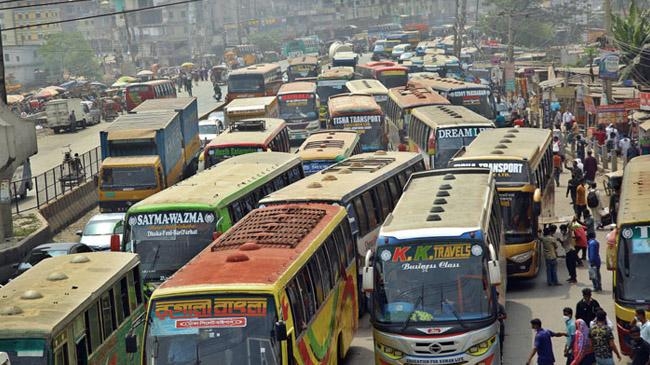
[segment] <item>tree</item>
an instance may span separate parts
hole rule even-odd
[[[622,69],[621,76],[625,79],[630,78],[641,84],[650,85],[650,65],[647,61],[650,57],[650,10],[638,8],[633,1],[629,8],[627,16],[612,14],[612,32],[614,39],[614,44],[620,51],[620,63],[626,66]]]
[[[261,51],[278,51],[280,50],[283,37],[281,32],[275,31],[260,31],[258,32],[249,34],[248,37],[250,43],[258,46]]]
[[[73,75],[80,76],[84,76],[89,79],[96,79],[100,77],[100,64],[93,49],[80,32],[64,32],[52,34],[47,37],[46,42],[39,48],[38,53],[43,60],[45,68],[52,79],[62,80],[64,73],[68,72]]]
[[[511,18],[512,36],[513,44],[529,47],[540,47],[548,44],[548,40],[553,38],[553,25],[546,11],[539,6],[541,2],[540,0],[487,0],[486,5],[490,6],[491,10],[483,16],[480,23],[480,27],[485,34],[491,36],[500,38],[503,42],[507,42],[508,36],[508,24]]]

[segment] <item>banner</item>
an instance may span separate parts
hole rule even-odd
[[[614,123],[616,124],[621,123],[627,123],[625,108],[624,104],[611,104],[609,105],[601,105],[597,107],[597,117],[598,123],[605,123],[603,124]]]
[[[619,56],[615,54],[611,53],[602,57],[599,67],[599,78],[605,80],[618,80],[619,75],[618,71],[619,65]]]
[[[592,96],[588,95],[583,96],[583,101],[584,107],[586,112],[590,114],[597,114],[597,110]]]

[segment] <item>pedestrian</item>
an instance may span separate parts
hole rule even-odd
[[[647,319],[646,314],[644,309],[639,308],[635,310],[635,316],[630,323],[630,327],[638,327],[640,330],[640,335],[645,341],[650,343],[650,320]]]
[[[644,340],[640,335],[640,330],[638,327],[634,326],[630,329],[629,334],[630,338],[629,345],[632,350],[631,358],[633,360],[631,365],[650,365],[650,343]]]
[[[573,344],[573,360],[570,365],[591,365],[595,362],[595,358],[589,335],[590,329],[586,323],[581,319],[575,320],[575,334]]]
[[[587,202],[590,214],[594,221],[594,225],[596,229],[600,229],[603,227],[602,220],[601,212],[602,208],[602,200],[600,191],[597,188],[596,182],[589,183],[589,188],[587,192]]]
[[[599,252],[599,243],[596,239],[595,232],[589,232],[587,236],[588,240],[588,248],[589,270],[589,276],[592,282],[595,292],[602,292],[602,287],[601,276],[600,272],[601,260]]]
[[[575,240],[572,233],[567,224],[562,224],[564,225],[560,225],[560,230],[563,237],[562,243],[565,251],[565,263],[569,274],[569,278],[566,282],[573,283],[577,283],[577,275],[576,271],[577,261],[577,253],[575,245]]]
[[[562,171],[562,159],[559,153],[560,152],[553,152],[553,161],[552,159],[553,167],[553,174],[556,185],[558,188],[560,185],[559,179]]]
[[[614,341],[613,333],[610,327],[606,323],[606,313],[600,310],[596,318],[596,326],[592,327],[589,334],[597,363],[599,365],[614,365],[613,357],[612,353],[616,354],[617,359],[620,361],[621,357],[617,347]]]
[[[629,137],[628,136],[624,134],[620,140],[618,142],[617,147],[618,147],[617,151],[619,156],[621,156],[624,160],[626,163],[627,152],[631,145],[631,141]]]
[[[190,74],[185,80],[185,88],[191,98],[193,96],[192,91],[193,86],[192,83],[192,77]]]
[[[586,254],[588,242],[585,228],[574,216],[574,220],[570,228],[572,232],[573,237],[575,241],[576,252],[577,256],[577,266],[582,266],[585,259],[586,261]]]
[[[591,328],[595,327],[597,322],[596,318],[597,317],[599,312],[603,312],[605,317],[605,322],[608,327],[613,331],[614,331],[614,326],[612,321],[608,317],[606,312],[601,308],[595,308],[596,317],[594,317],[594,319],[589,323],[589,327]]]
[[[590,210],[586,210],[583,215],[584,215],[584,220],[582,221],[578,221],[585,229],[586,230],[586,234],[587,240],[590,233],[593,233],[595,236],[595,223],[593,218],[591,215]]]
[[[562,119],[563,125],[567,133],[568,132],[572,130],[572,125],[574,118],[573,114],[568,110],[564,110],[566,111],[562,114]]]
[[[602,125],[599,125],[597,129],[593,132],[593,136],[594,138],[597,142],[598,147],[601,147],[605,145],[606,140],[607,136]]]
[[[584,178],[581,175],[577,180],[574,204],[574,211],[578,219],[581,219],[582,215],[587,209],[587,191]]]
[[[498,305],[497,318],[499,322],[500,326],[499,338],[500,344],[500,352],[501,360],[503,357],[503,349],[505,338],[505,324],[504,322],[507,318],[507,314],[505,308],[505,307],[502,303],[498,301]],[[497,299],[498,299],[500,295],[499,291],[497,291]]]
[[[544,227],[543,231],[543,235],[541,239],[543,247],[544,256],[546,264],[547,286],[556,286],[563,285],[558,281],[557,274],[557,255],[556,251],[558,247],[558,241],[552,235],[551,231],[548,227]]]
[[[575,316],[576,320],[581,319],[585,321],[585,323],[589,323],[596,318],[596,310],[601,307],[597,300],[592,298],[592,290],[589,288],[584,288],[582,291],[583,298],[576,304],[576,312]]]
[[[597,161],[595,157],[593,157],[593,153],[591,150],[587,150],[587,155],[583,160],[585,179],[588,183],[594,182],[596,174],[598,169],[598,165]]]
[[[577,134],[576,139],[576,154],[578,158],[582,161],[584,161],[585,157],[586,143],[583,137],[579,134]]]
[[[627,151],[626,156],[626,162],[628,162],[635,157],[639,156],[640,152],[639,147],[636,140],[632,140],[630,146]]]
[[[565,323],[566,331],[567,336],[564,351],[564,355],[566,359],[566,365],[570,365],[573,360],[573,348],[574,338],[576,333],[576,329],[575,320],[572,318],[573,314],[573,310],[569,307],[565,307],[563,310],[563,318]]]
[[[570,168],[571,174],[571,178],[568,180],[567,187],[565,194],[565,197],[568,197],[570,195],[571,199],[571,203],[575,212],[576,190],[578,183],[578,176],[574,170]]]
[[[541,319],[535,318],[530,321],[531,327],[535,332],[534,345],[526,363],[526,365],[530,364],[534,356],[537,355],[537,365],[554,365],[555,361],[552,345],[551,337],[557,337],[568,336],[564,333],[558,333],[542,328]]]

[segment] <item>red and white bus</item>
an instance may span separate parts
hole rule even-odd
[[[173,98],[177,97],[176,89],[172,81],[167,79],[161,79],[159,80],[155,80],[138,83],[129,84],[126,88],[126,105],[127,111],[130,111],[146,100],[150,99]]]
[[[379,81],[387,88],[392,88],[406,85],[408,81],[408,69],[405,67],[391,61],[376,61],[356,66],[355,71],[355,78],[362,79],[375,79]]]

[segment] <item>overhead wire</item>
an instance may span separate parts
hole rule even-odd
[[[32,8],[42,6],[48,6],[66,4],[81,2],[86,2],[91,0],[63,0],[65,1],[60,1],[50,2],[46,4],[41,4],[33,5],[35,4],[25,5],[19,5],[10,7],[6,7],[0,8],[0,11],[7,10],[11,10],[27,8]]]

